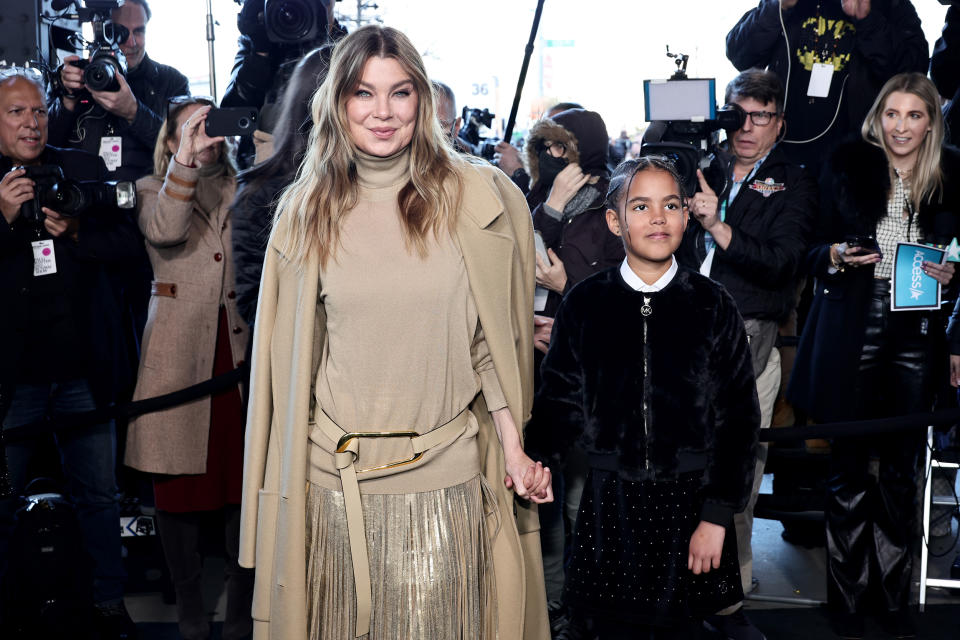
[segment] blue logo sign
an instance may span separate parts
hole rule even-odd
[[[941,290],[940,283],[932,277],[925,274],[922,268],[925,261],[940,264],[946,251],[929,246],[910,243],[897,243],[892,288],[891,307],[892,311],[934,309],[938,309],[941,301]]]

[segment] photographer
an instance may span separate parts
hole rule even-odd
[[[676,257],[681,264],[697,270],[723,285],[732,296],[744,321],[752,358],[761,413],[761,428],[769,428],[781,379],[780,354],[775,345],[780,324],[794,309],[798,274],[812,231],[817,205],[817,184],[800,166],[789,161],[777,142],[786,124],[783,112],[784,89],[775,73],[753,69],[739,74],[726,88],[725,103],[740,106],[747,114],[740,129],[729,134],[725,171],[727,186],[717,195],[699,172],[701,190],[690,201],[691,219]],[[758,449],[751,497],[745,509],[734,516],[743,592],[751,591],[752,571],[751,539],[754,508],[762,479],[766,455],[765,444]],[[763,638],[739,609],[724,615],[708,616],[707,621],[733,639]]]
[[[78,148],[100,155],[115,153],[114,148],[119,146],[119,165],[108,160],[108,167],[116,179],[133,181],[151,172],[153,168],[153,148],[166,113],[167,100],[171,97],[190,93],[187,78],[177,70],[152,61],[145,52],[146,26],[152,14],[146,0],[130,0],[110,13],[113,24],[123,26],[130,34],[118,45],[126,59],[127,74],[117,73],[118,91],[96,91],[86,88],[83,79],[83,69],[70,63],[78,60],[78,56],[67,56],[60,72],[60,80],[68,94],[57,97],[50,106],[50,142],[61,147]],[[80,92],[86,90],[92,99],[85,103],[78,99]]]
[[[133,217],[112,207],[98,206],[72,218],[46,207],[36,211],[35,182],[28,176],[43,165],[59,167],[67,179],[102,181],[107,175],[103,162],[82,151],[47,147],[47,112],[42,85],[26,70],[13,68],[0,72],[0,208],[3,216],[0,226],[0,335],[4,336],[4,356],[0,360],[0,380],[13,394],[2,426],[6,430],[48,420],[55,425],[62,417],[111,405],[119,388],[129,384],[133,377],[124,343],[115,337],[121,334],[119,296],[110,283],[110,273],[122,270],[143,250]],[[136,632],[123,604],[123,579],[115,470],[115,427],[112,421],[58,431],[55,436],[70,498],[77,506],[83,546],[93,559],[93,595],[102,638],[134,638]],[[37,439],[19,440],[7,444],[6,455],[15,496],[27,485],[28,466],[37,446]],[[9,522],[13,505],[4,504],[2,517]]]
[[[747,12],[726,36],[726,55],[739,71],[754,67],[767,68],[776,73],[785,85],[785,112],[792,117],[782,146],[790,160],[802,164],[816,177],[822,159],[846,135],[857,131],[883,83],[897,73],[907,71],[926,72],[928,60],[928,46],[915,8],[909,0],[760,0],[757,7]]]
[[[239,49],[235,58],[231,80],[219,104],[222,108],[247,106],[260,109],[260,120],[252,141],[248,138],[241,138],[238,158],[241,168],[247,168],[270,157],[273,148],[272,135],[281,115],[279,101],[295,65],[311,50],[343,37],[347,32],[334,18],[333,0],[302,0],[307,4],[316,6],[322,25],[317,37],[309,41],[282,44],[270,41],[264,20],[265,0],[246,0],[238,16]]]

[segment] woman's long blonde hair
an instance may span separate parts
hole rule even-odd
[[[173,153],[168,149],[167,141],[175,138],[178,127],[177,120],[181,112],[187,107],[193,105],[216,107],[215,103],[209,98],[201,96],[178,96],[170,99],[167,104],[167,113],[158,135],[153,154],[154,168],[154,176],[161,179],[165,178]],[[226,138],[221,144],[221,151],[217,163],[224,165],[225,175],[234,176],[238,173],[235,158],[235,144],[231,138]]]
[[[451,231],[460,199],[462,182],[460,169],[465,163],[452,148],[436,117],[432,87],[419,54],[406,36],[393,28],[370,25],[358,29],[341,40],[334,50],[327,78],[313,97],[311,111],[314,124],[306,154],[294,182],[282,193],[277,207],[276,222],[283,221],[282,234],[277,238],[280,249],[289,260],[300,265],[312,254],[316,254],[323,266],[336,250],[344,217],[357,202],[356,147],[349,136],[346,115],[346,102],[360,82],[365,64],[373,56],[395,59],[412,81],[418,98],[417,118],[410,146],[409,180],[398,195],[401,224],[407,245],[422,255],[426,255],[428,235]]]
[[[891,152],[887,145],[883,134],[882,121],[886,101],[893,92],[909,93],[918,97],[924,102],[930,122],[930,129],[926,134],[919,149],[915,165],[910,178],[911,200],[915,210],[924,202],[932,202],[936,195],[938,202],[942,197],[943,177],[940,164],[941,158],[941,150],[944,139],[944,126],[937,89],[927,77],[916,72],[898,74],[885,83],[868,113],[861,128],[861,135],[867,142],[883,149],[888,159],[892,188],[894,176],[893,166],[890,161]]]

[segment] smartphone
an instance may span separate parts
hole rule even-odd
[[[219,137],[252,135],[257,126],[259,113],[257,109],[249,107],[235,107],[231,108],[214,108],[209,111],[205,123],[205,132],[208,137]]]
[[[536,252],[547,266],[551,266],[551,261],[546,249],[545,244],[539,231],[534,232]]]
[[[882,253],[875,237],[868,235],[850,235],[844,239],[849,248],[857,248],[853,255],[864,255],[874,253]]]

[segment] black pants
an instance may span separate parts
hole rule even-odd
[[[909,605],[913,542],[916,528],[916,468],[924,439],[922,431],[913,430],[889,434],[834,440],[827,502],[828,602],[835,611],[862,614],[868,591],[875,590],[886,613],[901,610]],[[931,406],[931,336],[935,329],[934,322],[922,312],[890,312],[889,282],[877,280],[867,319],[857,383],[856,407],[861,418],[878,418],[927,411]],[[877,478],[870,475],[868,466],[872,457],[879,462]]]

